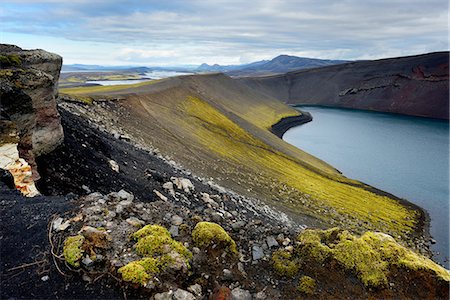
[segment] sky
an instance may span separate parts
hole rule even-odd
[[[2,0],[0,4],[0,42],[17,45],[26,49],[40,48],[62,55],[65,64],[76,64],[164,66],[211,64],[241,64],[271,58],[283,54],[314,58],[354,60],[361,59],[374,59],[410,55],[449,50],[448,13],[448,0],[294,0],[248,0],[244,1],[228,0],[149,0],[145,1],[133,0],[68,0],[18,0],[14,1]]]

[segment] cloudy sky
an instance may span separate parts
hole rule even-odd
[[[18,0],[14,1],[2,0],[0,4],[0,42],[19,45],[24,48],[42,48],[62,55],[66,64],[140,65],[155,66],[209,63],[237,64],[272,58],[280,54],[287,54],[308,57],[335,59],[372,59],[448,50],[448,0],[442,0],[275,0],[172,0],[155,1],[123,0],[59,0]]]

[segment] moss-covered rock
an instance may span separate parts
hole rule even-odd
[[[0,66],[3,67],[17,66],[21,65],[22,61],[19,55],[15,54],[8,54],[6,55],[0,55]]]
[[[316,286],[316,281],[312,278],[308,276],[302,276],[299,280],[298,287],[297,285],[297,290],[302,293],[307,295],[311,295],[314,293]]]
[[[80,235],[76,235],[78,236],[72,236],[67,238],[64,243],[63,254],[65,259],[68,264],[74,267],[79,267],[80,265],[79,260],[82,258],[84,251],[82,247],[83,243],[85,240],[84,236]]]
[[[221,226],[215,223],[209,222],[199,222],[195,227],[192,233],[192,238],[196,246],[200,248],[205,249],[210,247],[216,245],[226,250],[230,253],[234,255],[238,253],[237,249],[236,244],[232,238],[228,234]]]
[[[272,255],[272,265],[276,273],[282,276],[291,277],[296,275],[300,269],[300,263],[298,259],[294,257],[294,256],[291,252],[284,250],[277,250]]]
[[[119,267],[118,273],[122,274],[122,279],[127,282],[129,282],[143,286],[147,284],[150,279],[150,275],[148,274],[143,266],[137,262],[131,262],[124,266],[120,268]]]
[[[157,255],[162,255],[175,251],[187,260],[189,260],[192,256],[189,250],[181,243],[177,241],[173,240],[170,234],[167,229],[159,225],[147,225],[133,234],[133,238],[138,240],[136,247],[136,251],[139,255],[151,257]]]
[[[192,257],[191,252],[180,242],[173,240],[168,230],[162,226],[158,225],[147,225],[131,235],[132,239],[137,240],[136,247],[136,252],[145,258],[131,262],[117,270],[122,276],[122,280],[143,286],[148,283],[152,276],[158,275],[170,269],[180,271],[186,271],[189,267],[189,261]]]
[[[391,268],[396,268],[405,269],[409,271],[424,271],[439,280],[450,281],[450,272],[446,270],[431,260],[408,249],[400,245],[390,236],[386,234],[375,232],[367,232],[360,237],[355,236],[346,231],[335,228],[327,230],[306,230],[297,237],[300,244],[297,249],[297,255],[307,260],[311,263],[317,263],[321,264],[328,259],[336,261],[343,267],[348,270],[353,271],[365,286],[383,286],[387,284]]]

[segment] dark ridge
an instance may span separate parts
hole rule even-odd
[[[270,131],[277,136],[277,137],[282,138],[285,132],[291,128],[300,125],[310,122],[313,119],[310,113],[306,112],[303,112],[302,115],[285,117],[280,120],[270,128]]]

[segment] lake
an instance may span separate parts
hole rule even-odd
[[[165,78],[186,75],[190,75],[194,73],[185,72],[169,71],[152,71],[150,72],[146,72],[144,76],[140,79],[124,80],[98,80],[86,81],[86,83],[90,83],[95,84],[106,86],[113,85],[117,85],[132,84],[139,83],[152,80],[156,80]]]
[[[434,260],[442,264],[448,269],[449,243],[449,127],[448,121],[365,111],[307,106],[301,106],[296,108],[312,113],[313,121],[303,125],[289,129],[283,137],[284,140],[327,162],[339,170],[347,177],[356,179],[414,203],[427,210],[431,218],[431,234],[437,243],[431,246],[434,254]]]

